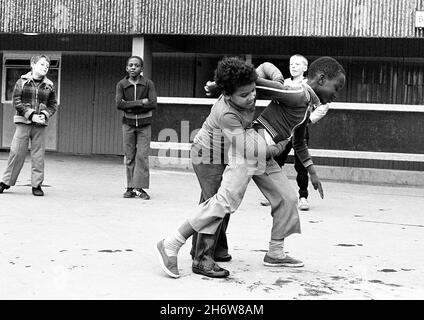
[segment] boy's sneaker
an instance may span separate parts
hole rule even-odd
[[[309,203],[307,199],[308,198],[301,197],[299,200],[298,206],[300,210],[306,211],[309,210]]]
[[[149,200],[150,198],[150,197],[143,189],[139,188],[137,190],[136,188],[136,192],[135,190],[137,196],[143,200]]]
[[[44,192],[43,191],[41,188],[41,186],[37,186],[39,187],[32,187],[32,194],[35,196],[44,196]]]
[[[270,257],[267,253],[264,258],[264,262],[262,263],[266,266],[275,267],[303,267],[304,265],[302,261],[293,258],[287,255],[284,256],[284,258],[276,258]]]
[[[8,189],[11,187],[2,182],[0,182],[0,193],[3,193],[3,191]]]
[[[134,198],[136,195],[135,190],[134,192],[133,188],[127,188],[126,192],[123,195],[124,198]]]
[[[160,241],[159,241],[155,247],[155,251],[156,251],[159,257],[159,261],[162,268],[165,272],[167,274],[171,277],[175,278],[179,278],[179,273],[177,263],[177,257],[175,256],[168,256],[165,251],[164,248],[164,239]]]

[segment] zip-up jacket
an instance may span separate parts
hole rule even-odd
[[[45,76],[38,85],[33,79],[32,73],[30,72],[22,76],[17,81],[14,88],[12,101],[13,105],[16,110],[16,114],[14,117],[14,123],[20,123],[29,124],[33,123],[31,120],[33,114],[44,114],[46,119],[44,126],[48,124],[48,119],[56,112],[58,107],[57,103],[56,92],[53,82]]]
[[[292,139],[293,143],[293,147],[299,158],[305,167],[309,167],[313,163],[305,141],[305,134],[310,115],[314,105],[321,105],[319,99],[311,87],[305,83],[297,87],[280,86],[280,89],[258,86],[256,88],[259,94],[263,95],[272,101],[259,116],[256,122],[266,129],[276,143],[280,141]]]
[[[157,109],[157,93],[154,84],[151,80],[141,76],[136,84],[131,83],[129,80],[129,76],[127,76],[119,81],[116,86],[116,98],[115,96],[116,107],[124,112],[123,119],[123,123],[139,126],[150,124],[152,116],[152,110]],[[142,99],[146,98],[149,99],[147,103],[143,105]]]

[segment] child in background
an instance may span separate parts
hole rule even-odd
[[[151,198],[143,188],[149,188],[149,158],[151,135],[151,128],[152,110],[157,109],[157,96],[154,84],[151,80],[144,77],[141,73],[143,69],[143,61],[141,57],[133,56],[127,59],[126,71],[128,75],[117,83],[116,88],[116,105],[118,109],[123,111],[122,125],[123,137],[123,143],[125,160],[127,183],[127,187],[123,197],[126,198],[133,198],[137,196],[145,201]]]
[[[57,110],[57,104],[56,91],[53,82],[46,77],[50,64],[50,58],[46,55],[42,54],[31,57],[31,72],[24,75],[16,82],[13,93],[13,106],[16,110],[14,121],[16,128],[11,145],[7,167],[0,185],[0,193],[14,185],[24,164],[26,154],[31,140],[31,178],[32,192],[34,196],[44,196],[44,192],[41,187],[44,180],[45,136],[49,118],[54,115]]]

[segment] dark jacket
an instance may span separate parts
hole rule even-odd
[[[16,114],[14,117],[14,123],[21,123],[30,124],[32,123],[31,119],[33,114],[44,114],[46,118],[46,126],[49,118],[56,112],[58,107],[55,88],[53,82],[46,77],[45,76],[38,85],[34,82],[31,71],[18,79],[15,85],[13,93],[13,105],[16,110]]]
[[[146,125],[151,123],[152,111],[157,108],[157,96],[154,84],[151,80],[141,76],[137,84],[133,84],[128,80],[130,76],[127,76],[119,81],[116,86],[116,107],[124,112],[123,123],[138,126]],[[142,102],[144,98],[148,98],[148,103],[144,104]]]
[[[283,140],[292,139],[294,149],[305,168],[313,163],[305,142],[306,128],[308,124],[310,115],[314,107],[321,104],[317,95],[308,84],[304,83],[296,87],[291,87],[282,85],[278,70],[272,63],[267,63],[260,66],[257,70],[263,70],[262,74],[258,72],[260,76],[275,82],[275,88],[260,86],[256,87],[258,94],[264,98],[271,99],[271,102],[259,116],[256,122],[266,129],[276,143]]]

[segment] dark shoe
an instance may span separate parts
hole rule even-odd
[[[304,265],[302,261],[293,258],[287,255],[286,254],[284,258],[276,258],[270,257],[267,253],[264,258],[264,262],[262,263],[266,266],[277,267],[303,267]]]
[[[230,254],[229,254],[222,256],[218,257],[214,257],[214,261],[219,262],[226,262],[231,261],[232,257]]]
[[[167,255],[164,249],[164,240],[160,240],[155,247],[155,249],[159,257],[159,260],[162,268],[165,272],[167,274],[171,277],[175,278],[179,278],[179,273],[177,263],[177,257]]]
[[[133,188],[127,188],[126,192],[123,195],[124,198],[134,198],[136,195],[135,190],[134,192]]]
[[[197,263],[193,262],[192,266],[192,270],[194,273],[203,275],[208,277],[215,278],[224,278],[229,276],[229,271],[221,267],[217,264],[215,262],[211,261],[211,263]]]
[[[137,196],[143,200],[150,200],[150,197],[143,189],[139,188],[141,189],[136,189],[136,192]]]
[[[32,187],[32,194],[35,196],[44,196],[44,193],[42,189],[41,190],[41,186],[37,186],[39,187]]]
[[[2,182],[0,182],[0,193],[3,193],[3,191],[8,189],[11,187]]]

